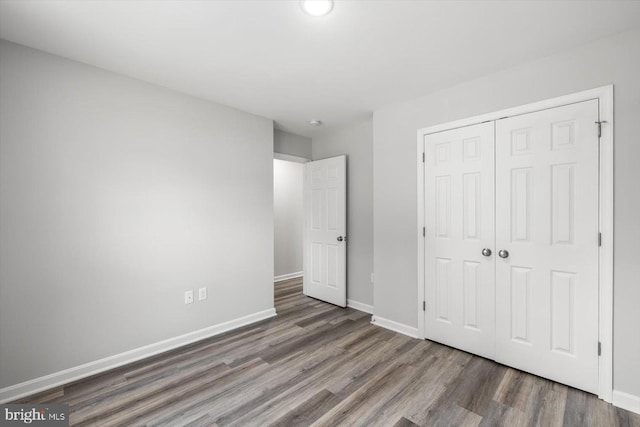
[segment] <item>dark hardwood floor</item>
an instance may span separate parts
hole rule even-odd
[[[277,317],[35,396],[22,402],[54,402],[70,404],[72,425],[235,426],[340,426],[344,425],[385,426],[640,426],[640,416],[611,406],[593,395],[551,382],[436,343],[414,339],[371,325],[370,315],[351,309],[343,309],[303,296],[299,278],[276,284]]]

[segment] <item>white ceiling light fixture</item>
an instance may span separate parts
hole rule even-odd
[[[300,5],[303,11],[312,16],[316,16],[317,17],[327,15],[332,10],[333,6],[333,0],[301,0]]]
[[[315,127],[320,126],[322,125],[322,121],[315,119],[311,120],[309,122],[310,125]]]

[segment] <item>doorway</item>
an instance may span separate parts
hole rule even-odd
[[[304,172],[304,164],[307,160],[302,158],[296,161],[277,157],[273,159],[274,197],[274,282],[278,282],[303,277],[303,235],[304,213],[303,194]]]
[[[313,161],[298,157],[276,153],[273,160],[274,182],[274,281],[276,285],[285,281],[302,281],[304,295],[342,307],[347,306],[346,289],[346,249],[347,245],[346,222],[346,155],[339,156]]]

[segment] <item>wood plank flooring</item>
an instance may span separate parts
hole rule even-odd
[[[72,425],[127,426],[137,425],[160,426],[421,426],[623,426],[640,427],[640,416],[611,406],[593,395],[542,379],[436,343],[414,339],[371,325],[369,315],[352,309],[343,309],[303,296],[300,278],[276,284],[275,294],[278,317],[252,325],[26,399],[21,402],[54,402],[70,404]]]

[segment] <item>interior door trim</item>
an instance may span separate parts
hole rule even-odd
[[[425,173],[424,152],[424,137],[430,134],[514,116],[596,99],[599,107],[599,120],[602,124],[600,140],[599,165],[599,228],[602,235],[602,241],[599,251],[599,340],[601,344],[601,352],[598,362],[599,376],[598,397],[607,402],[612,402],[613,386],[613,235],[614,225],[613,221],[614,197],[613,173],[614,155],[614,119],[613,110],[614,85],[610,85],[592,89],[468,118],[422,128],[417,130],[417,226],[416,230],[418,259],[417,278],[418,297],[416,303],[418,315],[418,337],[425,340],[425,313],[422,308],[425,297],[425,240],[423,234],[425,223],[425,198],[424,177]],[[594,122],[594,132],[598,126]]]

